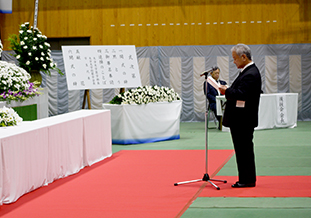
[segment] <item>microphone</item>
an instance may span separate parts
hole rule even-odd
[[[205,71],[200,74],[200,77],[208,74],[211,72],[213,72],[213,69],[212,69]]]

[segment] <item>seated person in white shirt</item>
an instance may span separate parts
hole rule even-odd
[[[216,97],[217,95],[221,95],[218,89],[217,91],[213,86],[208,83],[206,88],[206,82],[205,80],[203,90],[204,88],[204,93],[206,96],[209,102],[209,108],[213,111],[215,115],[217,115],[216,108]],[[216,66],[212,68],[212,72],[209,74],[212,76],[209,76],[210,79],[215,81],[218,85],[224,85],[228,84],[224,81],[220,80],[219,79],[220,70],[219,67]],[[216,116],[219,123],[220,124],[221,116]],[[220,130],[220,126],[218,127]]]

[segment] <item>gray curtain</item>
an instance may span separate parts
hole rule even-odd
[[[204,121],[204,114],[205,108],[204,101],[203,86],[204,78],[200,77],[200,73],[216,65],[220,67],[220,78],[227,81],[229,85],[233,82],[237,75],[238,71],[233,63],[230,50],[233,45],[215,45],[211,46],[170,46],[136,47],[140,70],[142,85],[152,85],[165,86],[173,88],[181,95],[183,102],[182,108],[181,121],[186,122]],[[311,44],[284,44],[282,45],[250,45],[254,62],[258,67],[262,76],[262,89],[264,93],[285,93],[294,92],[299,94],[298,111],[298,120],[307,121],[311,121]],[[57,72],[52,72],[52,76],[50,77],[43,74],[43,81],[42,86],[48,88],[49,96],[49,115],[51,116],[81,109],[83,100],[84,90],[74,91],[68,91],[65,76],[58,75]],[[110,101],[119,90],[117,89],[105,89],[103,90],[90,90],[92,108],[96,109],[101,108],[101,104]],[[63,60],[61,51],[52,51],[52,57],[64,74],[65,73]],[[2,60],[16,62],[15,58],[9,54],[9,51],[3,51],[2,56]]]

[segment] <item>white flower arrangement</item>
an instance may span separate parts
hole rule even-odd
[[[39,88],[37,88],[35,84],[29,82],[30,76],[30,74],[20,67],[19,67],[14,64],[3,61],[0,61],[0,101],[5,101],[9,102],[13,100],[16,101],[18,100],[21,101],[27,100],[28,98],[40,95]]]
[[[172,88],[155,86],[142,86],[144,87],[139,87],[135,89],[131,89],[114,97],[109,103],[112,104],[120,104],[125,105],[123,104],[138,105],[151,103],[158,102],[170,102],[174,101],[179,100],[181,99],[179,95]]]
[[[35,70],[42,71],[47,74],[51,76],[50,70],[56,70],[59,74],[63,75],[63,73],[58,69],[56,64],[51,57],[50,45],[47,41],[47,37],[41,33],[41,32],[38,28],[30,27],[29,21],[25,23],[20,25],[19,35],[14,34],[9,37],[10,46],[15,53],[14,55],[19,62],[19,66],[23,68],[28,72]]]
[[[4,106],[3,108],[0,108],[0,127],[13,126],[20,124],[23,120],[12,108],[8,108]]]

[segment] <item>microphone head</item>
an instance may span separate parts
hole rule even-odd
[[[213,69],[211,69],[206,71],[205,71],[200,74],[200,76],[206,75],[210,73],[211,72],[213,72]]]

